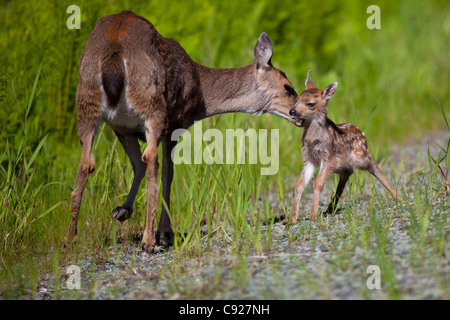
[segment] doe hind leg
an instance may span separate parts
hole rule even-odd
[[[80,141],[82,152],[80,163],[77,172],[75,187],[71,195],[71,219],[66,235],[66,239],[69,243],[77,240],[77,224],[78,216],[81,204],[82,196],[88,180],[89,175],[95,170],[95,162],[93,157],[91,153],[95,132],[95,128],[93,125],[92,130],[90,130],[85,134],[80,135]]]

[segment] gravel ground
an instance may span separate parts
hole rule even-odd
[[[149,255],[139,249],[137,244],[119,244],[116,248],[110,247],[108,253],[101,257],[92,257],[78,263],[81,273],[81,290],[71,290],[67,288],[66,265],[60,268],[60,279],[55,279],[53,274],[41,275],[35,299],[52,299],[56,293],[60,298],[91,299],[386,299],[398,297],[406,299],[448,299],[450,290],[450,229],[445,229],[446,237],[441,257],[436,255],[432,245],[418,248],[408,231],[411,223],[406,214],[397,214],[391,219],[385,249],[377,247],[383,243],[372,242],[366,246],[361,232],[365,223],[369,224],[366,199],[362,197],[355,203],[342,203],[344,208],[349,208],[350,213],[327,218],[322,224],[305,220],[287,230],[283,221],[275,222],[271,229],[271,245],[263,241],[262,250],[259,254],[253,253],[243,256],[236,254],[237,250],[231,240],[233,231],[220,228],[221,236],[211,236],[209,244],[206,235],[202,239],[205,253],[179,257],[175,250]],[[441,132],[404,145],[392,146],[392,161],[407,175],[427,163],[427,147],[435,155],[439,150],[434,141],[444,146],[448,139],[448,132]],[[380,252],[391,258],[387,260],[386,274],[381,273],[381,289],[368,289],[367,280],[371,274],[366,271],[369,266],[383,261]],[[447,198],[437,198],[434,203],[433,215],[449,216],[449,204]],[[395,203],[377,210],[377,216],[389,216],[390,211],[395,209]],[[352,226],[348,218],[350,214],[359,216],[360,225]],[[305,192],[305,201],[311,203],[311,192]],[[262,226],[262,235],[269,231],[267,226]],[[405,182],[408,188],[414,188],[414,183]],[[57,293],[55,281],[61,284]],[[415,202],[413,196],[405,201]],[[355,241],[354,235],[362,237]]]

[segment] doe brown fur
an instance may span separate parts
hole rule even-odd
[[[187,128],[196,121],[218,114],[230,112],[243,112],[255,114],[271,113],[284,118],[297,125],[301,124],[289,116],[289,110],[294,106],[297,96],[285,74],[271,65],[273,51],[271,41],[265,33],[261,34],[254,49],[255,59],[251,64],[240,68],[220,69],[209,68],[194,62],[176,41],[160,35],[149,21],[129,11],[100,18],[89,37],[80,59],[80,71],[76,97],[77,107],[77,126],[82,153],[71,201],[71,219],[66,238],[71,242],[77,238],[77,223],[82,197],[89,175],[95,168],[92,146],[97,129],[102,121],[111,126],[129,157],[133,167],[134,177],[131,189],[124,204],[113,210],[112,217],[120,221],[125,221],[131,217],[135,198],[142,179],[146,176],[148,189],[147,216],[141,248],[151,253],[157,240],[163,245],[170,245],[174,238],[167,209],[163,206],[156,237],[153,229],[158,193],[157,179],[159,163],[157,149],[162,141],[163,156],[162,179],[164,201],[170,209],[170,188],[173,177],[173,164],[170,153],[176,144],[171,135],[176,129]],[[147,145],[142,154],[137,138],[143,139]]]

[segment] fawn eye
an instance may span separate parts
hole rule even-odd
[[[284,88],[288,96],[291,96],[296,94],[295,90],[291,87],[287,85],[284,85]]]
[[[314,108],[315,104],[316,103],[308,103],[306,104],[308,108]]]

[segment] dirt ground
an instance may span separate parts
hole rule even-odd
[[[175,250],[149,255],[140,250],[138,245],[121,244],[115,249],[110,246],[108,255],[101,257],[92,257],[77,264],[80,271],[80,289],[69,289],[71,278],[66,266],[61,266],[61,288],[56,291],[54,274],[41,275],[35,299],[63,298],[76,299],[389,299],[393,298],[414,299],[448,299],[450,267],[450,229],[445,229],[446,241],[442,256],[437,258],[431,245],[418,250],[408,231],[410,223],[407,214],[399,212],[390,220],[385,254],[392,258],[387,263],[394,264],[385,270],[394,274],[381,276],[381,289],[368,289],[369,274],[368,267],[382,261],[378,244],[363,246],[363,239],[352,239],[355,228],[351,228],[345,214],[327,218],[324,226],[314,222],[304,221],[287,230],[284,221],[274,223],[271,230],[270,250],[265,250],[260,254],[241,256],[233,254],[231,238],[232,230],[219,230],[223,236],[210,238],[208,254],[206,235],[202,240],[205,247],[205,254],[188,258],[176,256]],[[393,146],[391,159],[406,177],[428,163],[427,150],[436,155],[439,151],[437,143],[445,147],[449,137],[448,132],[440,132],[405,144]],[[352,207],[352,213],[364,224],[367,220],[367,201],[363,198],[353,203],[342,202],[343,208]],[[449,215],[448,199],[438,198],[433,201],[433,215]],[[395,209],[395,204],[388,208],[378,208],[383,215]],[[305,201],[310,202],[312,196],[309,191]],[[406,178],[400,183],[415,184]],[[405,201],[415,202],[413,196]],[[362,237],[358,230],[355,237]],[[263,226],[263,233],[268,226]]]

